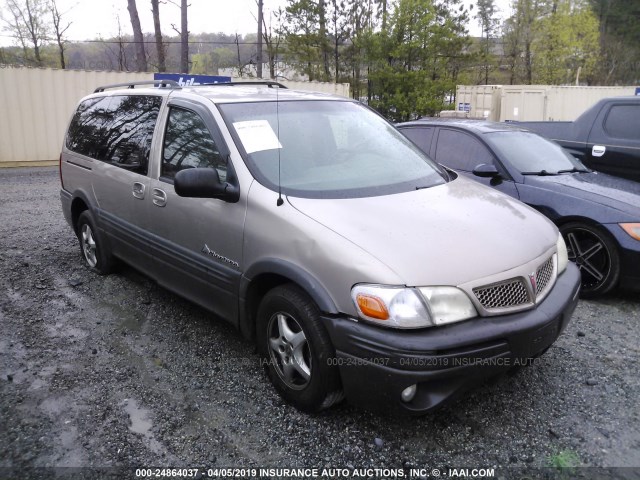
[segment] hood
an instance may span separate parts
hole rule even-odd
[[[458,285],[517,267],[529,262],[555,246],[558,234],[556,227],[543,216],[522,203],[494,190],[463,178],[459,178],[449,183],[425,189],[392,195],[350,199],[309,199],[294,197],[287,198],[293,207],[366,251],[388,267],[409,286],[446,285]]]
[[[546,188],[582,199],[618,210],[634,216],[640,219],[640,183],[597,172],[589,173],[571,173],[548,176],[535,176],[526,177],[525,182],[530,185],[535,185],[541,188]]]

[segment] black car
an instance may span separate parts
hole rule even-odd
[[[579,266],[582,277],[582,297],[590,297],[606,293],[617,286],[635,290],[640,289],[640,183],[592,171],[554,142],[516,125],[470,120],[425,119],[397,125],[401,132],[439,163],[471,178],[521,200],[550,218],[559,228],[565,239],[570,259]]]
[[[556,121],[518,122],[518,126],[526,128],[556,142],[589,167],[598,171],[637,181],[640,181],[640,95],[620,97],[606,98],[599,101],[572,122]]]

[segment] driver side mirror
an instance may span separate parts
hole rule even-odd
[[[174,187],[176,194],[183,197],[204,198],[215,198],[223,200],[227,202],[234,203],[238,201],[240,193],[238,187],[226,182],[221,182],[219,176],[218,171],[214,168],[190,168],[181,170],[175,175],[174,182]]]
[[[476,176],[483,178],[497,178],[501,176],[500,172],[497,169],[495,165],[491,164],[480,164],[474,168],[472,173]]]

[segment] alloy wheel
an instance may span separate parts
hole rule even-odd
[[[270,317],[268,325],[268,339],[270,359],[276,371],[284,383],[290,388],[297,390],[305,389],[311,379],[312,364],[309,344],[301,326],[295,318],[285,312],[277,312]]]
[[[81,230],[81,236],[82,248],[84,256],[86,260],[90,267],[96,267],[97,263],[96,244],[91,227],[87,223],[83,223]]]

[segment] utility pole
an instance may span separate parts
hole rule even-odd
[[[263,24],[263,0],[258,0],[258,17],[257,50],[256,62],[257,64],[257,77],[262,79],[262,66],[263,62],[262,58]]]

